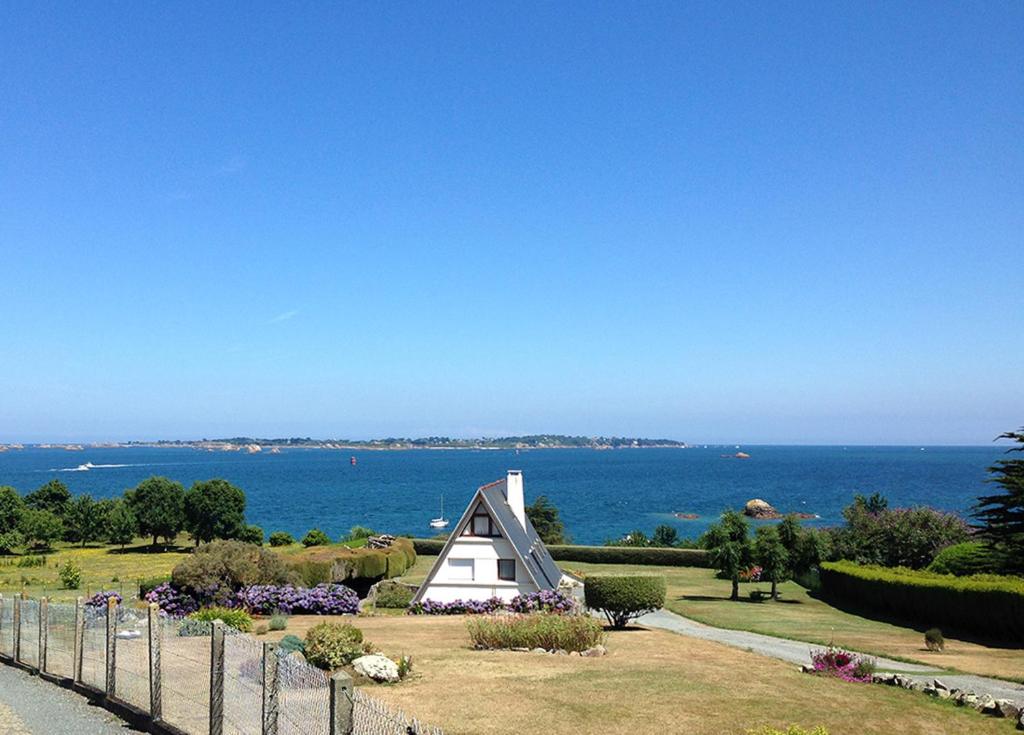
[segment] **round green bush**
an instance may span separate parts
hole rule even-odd
[[[929,566],[928,571],[944,574],[951,574],[957,576],[970,576],[976,574],[991,573],[997,571],[998,564],[988,547],[979,542],[965,542],[947,547],[941,550]]]
[[[603,612],[614,628],[623,628],[631,620],[663,607],[666,594],[666,582],[663,576],[636,574],[598,574],[587,576],[584,587],[585,601],[588,607]]]
[[[322,622],[307,631],[305,642],[305,657],[310,664],[325,670],[335,670],[364,654],[365,647],[361,630],[350,624],[346,623]]]
[[[300,652],[304,652],[305,644],[302,639],[292,634],[287,634],[278,642],[278,650],[282,652],[286,655],[296,651]]]
[[[238,539],[246,543],[257,545],[262,545],[264,541],[264,532],[261,527],[254,525],[248,525],[243,528],[238,536]]]
[[[330,538],[322,530],[315,528],[307,532],[307,533],[302,540],[302,544],[307,547],[327,545],[330,544]]]
[[[282,531],[274,531],[269,538],[269,542],[270,546],[275,547],[291,545],[295,543],[294,537],[289,533]]]

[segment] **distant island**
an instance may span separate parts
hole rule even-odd
[[[284,449],[373,450],[443,449],[484,450],[516,449],[520,450],[581,448],[599,450],[642,448],[687,448],[687,443],[675,440],[623,437],[576,436],[553,434],[543,434],[490,438],[453,438],[441,436],[414,438],[391,437],[367,440],[335,439],[314,439],[309,437],[273,438],[241,437],[189,440],[173,440],[83,443],[52,443],[29,445],[16,444],[0,445],[0,451],[16,450],[28,447],[81,451],[86,448],[119,448],[142,447],[191,448],[204,451],[239,451],[253,453],[266,451],[277,453]]]

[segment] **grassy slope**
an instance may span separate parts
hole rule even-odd
[[[1011,735],[1014,725],[914,693],[887,687],[851,684],[800,674],[793,666],[740,650],[664,632],[638,629],[609,633],[609,655],[602,658],[556,657],[523,653],[472,651],[462,617],[380,616],[356,620],[366,638],[392,657],[410,653],[414,661],[414,677],[398,686],[375,686],[369,692],[425,722],[442,726],[449,735],[516,733],[631,735],[639,733],[737,734],[760,725],[826,725],[832,735],[898,733],[927,735],[966,733]],[[266,636],[277,638],[289,633],[301,635],[321,618],[303,616],[290,618],[288,630]]]

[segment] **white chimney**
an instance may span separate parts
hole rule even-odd
[[[522,472],[519,470],[509,470],[507,473],[506,484],[506,496],[507,502],[516,518],[524,529],[526,528],[523,481]]]

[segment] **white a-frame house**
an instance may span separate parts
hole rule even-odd
[[[478,488],[466,510],[453,530],[434,565],[415,596],[413,602],[428,600],[447,602],[455,600],[483,600],[497,596],[507,601],[520,594],[558,588],[563,576],[525,513],[522,472],[509,470],[505,478]]]

